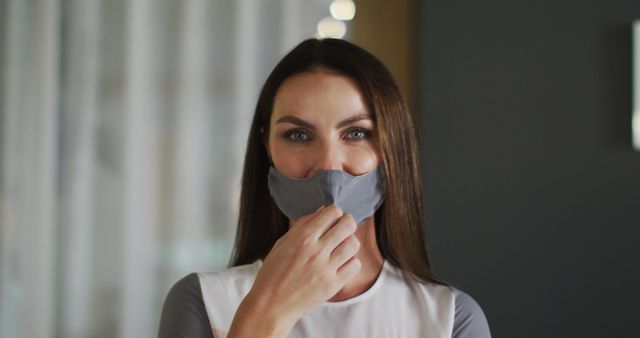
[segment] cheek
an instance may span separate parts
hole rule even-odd
[[[276,141],[277,142],[270,141],[270,153],[271,159],[276,168],[282,173],[287,176],[295,178],[304,178],[306,170],[308,166],[307,160],[309,159],[308,152],[301,149],[297,149],[286,144],[287,143]]]
[[[377,167],[380,162],[378,153],[374,148],[368,147],[362,147],[364,148],[352,149],[350,150],[346,157],[347,159],[344,164],[346,171],[353,175],[360,175],[365,174],[373,170]]]

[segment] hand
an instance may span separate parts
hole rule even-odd
[[[322,208],[310,215],[302,217],[291,226],[288,232],[279,239],[265,259],[248,297],[258,304],[263,304],[274,316],[288,322],[292,327],[298,319],[337,293],[360,269],[361,263],[355,256],[361,245],[353,233],[358,229],[352,215],[344,214],[337,205],[330,205]]]

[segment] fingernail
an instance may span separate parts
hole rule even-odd
[[[323,205],[319,207],[316,211],[316,212],[321,210],[322,209],[326,206],[324,203]]]

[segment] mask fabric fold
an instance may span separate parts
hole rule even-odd
[[[280,210],[290,219],[294,220],[314,212],[323,205],[337,204],[345,212],[353,216],[357,224],[361,224],[364,220],[374,214],[384,201],[384,176],[383,167],[379,166],[375,169],[365,174],[358,176],[353,176],[341,170],[326,170],[304,179],[296,179],[285,176],[272,166],[269,171],[268,178],[268,186],[270,193]]]

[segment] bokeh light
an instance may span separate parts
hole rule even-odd
[[[342,38],[345,36],[347,29],[346,25],[343,21],[337,20],[332,17],[325,17],[318,23],[317,27],[317,31],[318,37],[323,38]]]
[[[333,18],[337,20],[341,20],[346,21],[354,19],[356,9],[355,4],[352,0],[334,0],[330,6],[330,12]]]

